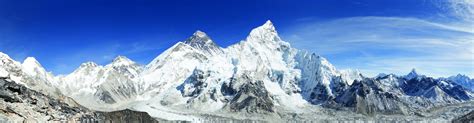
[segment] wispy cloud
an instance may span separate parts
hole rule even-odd
[[[463,26],[452,25],[449,23],[438,23],[415,18],[399,17],[352,17],[327,21],[323,21],[304,23],[293,28],[284,31],[284,37],[296,47],[312,51],[327,57],[334,62],[337,67],[344,68],[354,68],[359,69],[369,75],[375,75],[382,72],[389,73],[404,74],[412,68],[416,68],[428,75],[437,76],[446,76],[460,73],[474,76],[474,30],[469,25]]]

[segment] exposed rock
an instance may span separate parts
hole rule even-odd
[[[465,115],[455,119],[451,122],[456,123],[474,123],[474,111],[471,112]]]
[[[14,82],[7,78],[0,78],[0,114],[5,115],[9,120],[14,121],[32,120],[33,119],[39,121],[64,121],[78,118],[87,115],[91,115],[92,112],[84,108],[70,105],[64,101],[60,100],[30,89],[24,86]]]
[[[98,122],[109,123],[107,122],[116,123],[157,123],[165,120],[160,120],[160,121],[150,116],[148,113],[144,112],[135,111],[127,109],[126,110],[122,110],[110,112],[96,112],[94,116],[84,117],[83,117],[79,120],[82,122]]]
[[[261,81],[255,81],[251,80],[247,77],[244,75],[239,81],[243,81],[243,85],[241,85],[233,99],[230,102],[230,107],[231,111],[245,111],[249,113],[273,112],[275,112],[274,105],[272,99],[269,94],[264,88],[263,82]]]

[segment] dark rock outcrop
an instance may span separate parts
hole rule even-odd
[[[452,119],[452,123],[474,123],[474,111],[471,112],[463,116],[457,118],[453,120]]]
[[[240,83],[244,83],[238,89],[234,89],[237,91],[234,97],[230,102],[229,106],[231,111],[245,111],[248,113],[258,113],[271,112],[275,112],[274,105],[272,99],[270,95],[263,85],[263,81],[258,81],[250,80],[250,78],[245,75],[244,75],[239,79]]]
[[[14,118],[14,120],[20,120],[31,119],[51,121],[64,121],[73,119],[81,117],[87,115],[91,115],[92,112],[87,109],[71,105],[61,100],[57,99],[36,91],[30,89],[23,85],[17,83],[7,78],[0,78],[0,111],[1,115],[8,117]]]

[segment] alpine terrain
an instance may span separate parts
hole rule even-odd
[[[268,121],[395,121],[451,121],[474,111],[474,80],[462,74],[445,78],[435,78],[422,75],[414,69],[406,75],[382,74],[375,77],[368,77],[356,70],[338,70],[325,58],[314,53],[293,48],[289,43],[282,40],[271,21],[251,30],[246,39],[225,48],[218,46],[205,32],[197,31],[189,38],[179,42],[159,55],[148,64],[141,65],[123,56],[116,57],[110,64],[100,65],[93,62],[82,63],[73,73],[55,76],[45,70],[35,58],[29,57],[22,63],[15,61],[5,54],[0,53],[0,99],[0,121],[19,121],[33,119],[46,120],[68,120],[74,118],[79,119],[88,117],[92,119],[104,112],[114,112],[103,116],[109,117],[132,116],[143,116],[145,111],[148,115],[145,119],[149,122],[149,117],[161,120],[202,122],[220,120],[245,120]],[[130,111],[140,112],[135,115]]]

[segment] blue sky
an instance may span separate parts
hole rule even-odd
[[[46,69],[56,74],[66,74],[71,72],[83,62],[92,61],[103,65],[108,63],[118,55],[124,55],[141,64],[146,64],[172,45],[187,38],[196,30],[201,30],[207,33],[219,46],[226,47],[245,38],[251,29],[262,24],[267,20],[272,20],[283,39],[297,48],[311,51],[320,54],[325,57],[339,69],[358,69],[368,75],[375,75],[379,73],[389,73],[404,74],[409,72],[411,68],[415,68],[421,73],[433,76],[447,76],[459,73],[474,76],[474,70],[474,19],[473,14],[474,4],[472,0],[318,0],[285,1],[281,0],[231,0],[227,1],[217,0],[198,1],[186,0],[165,1],[155,0],[136,0],[132,1],[108,0],[50,0],[46,1],[34,0],[29,1],[13,0],[0,0],[0,52],[4,52],[20,62],[28,56],[35,56]]]

